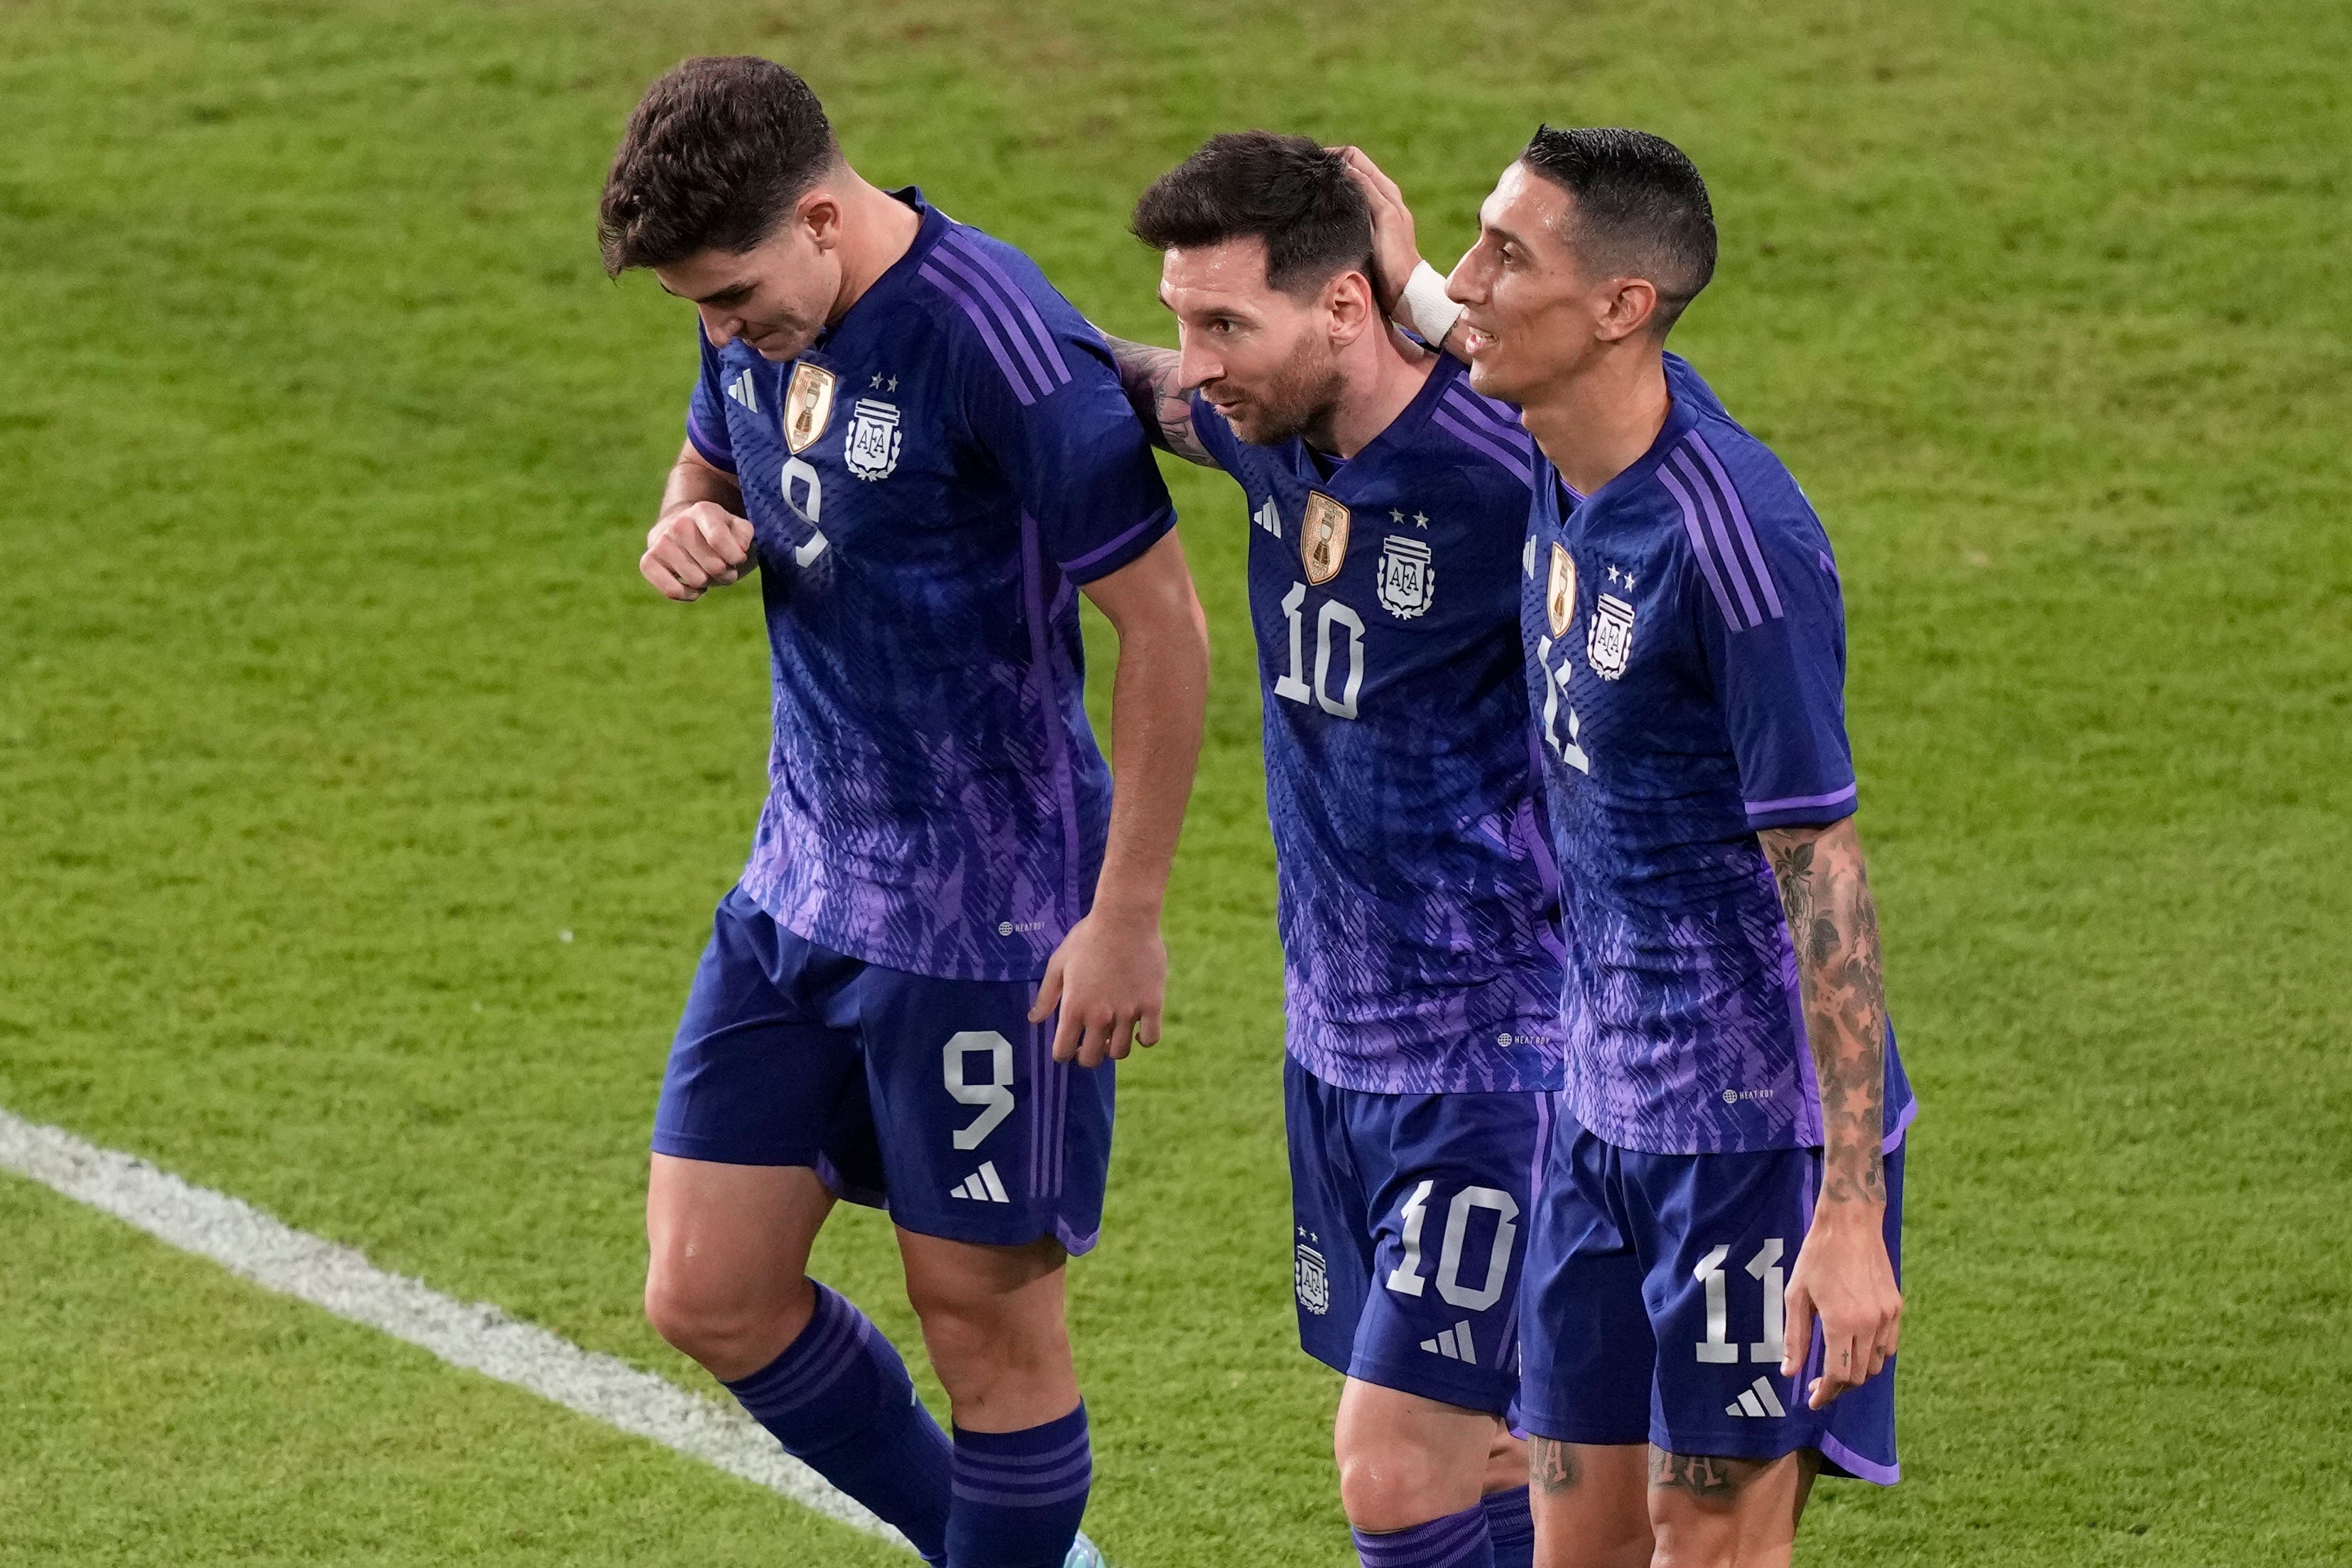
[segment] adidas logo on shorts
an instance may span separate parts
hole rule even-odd
[[[993,1163],[990,1161],[983,1163],[977,1172],[951,1189],[950,1195],[954,1198],[990,1203],[1005,1204],[1011,1202]]]
[[[1726,1406],[1726,1414],[1730,1416],[1759,1418],[1782,1418],[1787,1413],[1769,1380],[1763,1376],[1759,1376],[1736,1401]]]
[[[1472,1336],[1472,1323],[1465,1319],[1434,1338],[1419,1342],[1423,1351],[1459,1361],[1475,1363],[1478,1358]]]

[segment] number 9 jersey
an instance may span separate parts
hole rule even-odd
[[[687,432],[703,458],[738,476],[755,537],[774,679],[771,790],[740,886],[722,900],[670,1055],[653,1137],[656,1153],[718,1163],[810,1166],[841,1196],[886,1205],[905,1229],[983,1245],[1013,1246],[1051,1235],[1073,1254],[1094,1245],[1107,1178],[1115,1072],[1053,1062],[1047,1026],[1025,1017],[1048,956],[1088,905],[1104,853],[1110,782],[1085,716],[1076,588],[1134,562],[1173,526],[1172,508],[1101,339],[1016,249],[945,217],[910,190],[896,194],[921,217],[914,244],[796,361],[772,364],[740,342],[704,350]]]

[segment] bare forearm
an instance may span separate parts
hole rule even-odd
[[[1131,630],[1123,637],[1113,686],[1111,727],[1114,787],[1105,859],[1097,886],[1096,909],[1157,918],[1163,902],[1202,736],[1208,664],[1205,629],[1196,619],[1190,625]]]
[[[1194,432],[1190,400],[1181,384],[1179,353],[1173,350],[1135,342],[1105,332],[1130,404],[1155,445],[1196,464],[1208,465],[1212,460]]]
[[[1824,1140],[1823,1201],[1885,1201],[1883,1156],[1886,1019],[1879,933],[1859,838],[1852,817],[1827,828],[1769,829],[1759,836],[1774,871],[1796,956],[1807,1037],[1822,1100]]]
[[[744,504],[739,479],[700,457],[690,443],[685,446],[667,478],[656,518],[665,519],[684,509],[702,501],[714,502],[740,515]]]

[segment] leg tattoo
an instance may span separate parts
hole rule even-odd
[[[1675,1454],[1653,1446],[1649,1452],[1648,1478],[1651,1488],[1683,1491],[1697,1501],[1719,1504],[1731,1502],[1747,1481],[1763,1467],[1754,1462],[1709,1456]]]
[[[1531,1484],[1547,1495],[1554,1495],[1572,1489],[1580,1481],[1580,1468],[1571,1445],[1566,1442],[1531,1435],[1528,1440],[1528,1456]]]

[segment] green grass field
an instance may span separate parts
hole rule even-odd
[[[1852,619],[1853,714],[1896,1015],[1925,1109],[1913,1141],[1902,1488],[1823,1488],[1803,1557],[1868,1564],[2316,1564],[2352,1562],[2352,10],[2321,0],[1446,5],[751,5],[0,2],[0,1106],[152,1159],[435,1284],[703,1387],[639,1318],[644,1142],[668,1032],[712,903],[738,869],[761,787],[766,685],[754,597],[669,606],[633,570],[692,367],[688,316],[642,277],[607,284],[593,254],[593,200],[622,118],[649,77],[686,53],[757,50],[808,74],[858,163],[1019,243],[1112,331],[1171,341],[1123,215],[1139,188],[1211,131],[1259,123],[1365,143],[1407,187],[1433,257],[1466,244],[1475,202],[1538,121],[1640,123],[1691,151],[1715,190],[1725,262],[1675,340],[1806,483],[1840,547]],[[760,1491],[232,1279],[27,1184],[0,1176],[0,1563],[886,1563],[888,1552]],[[1327,1454],[1335,1382],[1294,1348],[1279,1101],[1280,1001],[1236,495],[1220,477],[1171,471],[1218,643],[1210,741],[1171,910],[1176,967],[1168,1042],[1128,1072],[1106,1243],[1074,1273],[1099,1477],[1088,1525],[1126,1568],[1350,1562]],[[845,1214],[820,1266],[911,1347],[884,1226]]]

